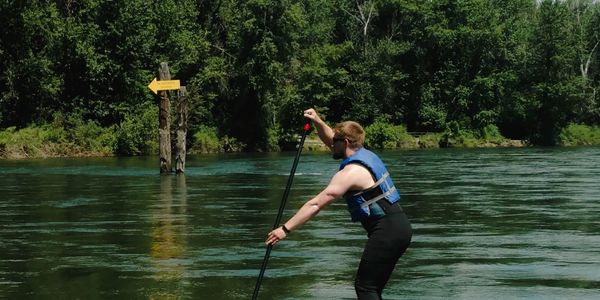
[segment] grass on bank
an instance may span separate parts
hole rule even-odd
[[[378,121],[370,125],[365,128],[366,134],[365,146],[376,149],[393,149],[402,148],[406,149],[427,148],[454,147],[472,148],[481,147],[496,147],[523,146],[523,143],[511,141],[503,137],[500,132],[496,125],[488,125],[480,131],[474,131],[461,129],[457,124],[450,124],[449,128],[444,132],[438,133],[425,133],[424,135],[416,136],[409,134],[404,126],[387,124],[387,123]]]
[[[589,126],[585,125],[577,124],[571,124],[564,128],[559,135],[558,140],[558,144],[564,146],[571,146],[594,145],[600,145],[600,127]]]
[[[153,105],[149,105],[130,115],[126,115],[120,124],[104,127],[95,122],[85,121],[79,116],[74,115],[70,116],[56,115],[52,124],[34,125],[20,129],[10,127],[0,131],[0,158],[16,159],[23,158],[102,156],[115,156],[152,155],[158,153],[158,138],[157,121],[158,109]],[[405,126],[389,124],[380,120],[366,127],[366,146],[373,149],[405,149],[455,147],[504,147],[525,146],[522,142],[509,140],[503,137],[495,125],[490,125],[478,131],[464,130],[452,123],[444,133],[427,133],[416,137],[408,133]],[[199,126],[194,133],[190,132],[189,154],[243,151],[245,145],[233,137],[219,135],[217,127]],[[600,145],[600,127],[572,124],[562,130],[557,139],[557,144],[563,146]],[[297,137],[289,135],[278,135],[274,130],[269,137],[269,144],[288,143]],[[308,139],[306,145],[308,150],[327,150],[327,147],[314,146],[322,144],[314,131]]]
[[[104,128],[94,121],[84,121],[80,115],[70,115],[66,116],[59,114],[55,115],[51,124],[35,125],[20,129],[9,127],[0,132],[0,158],[9,158],[13,159],[24,158],[69,157],[98,156],[129,155],[141,155],[156,152],[158,148],[158,133],[156,129],[158,110],[155,106],[141,107],[138,112],[125,116],[123,121],[119,124]]]

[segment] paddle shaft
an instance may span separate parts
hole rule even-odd
[[[302,151],[304,142],[307,134],[311,126],[307,123],[304,127],[304,131],[300,141],[297,147],[298,147],[294,161],[292,167],[282,199],[276,219],[274,223],[273,229],[276,229],[280,224],[284,209],[292,184],[294,175],[297,167],[300,155]],[[273,245],[269,244],[267,247],[264,258],[262,263],[260,272],[258,276],[253,295],[252,300],[256,300],[258,296],[259,291],[264,275]]]

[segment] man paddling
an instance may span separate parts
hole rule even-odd
[[[343,159],[338,172],[334,175],[326,188],[313,198],[309,200],[284,224],[268,233],[266,245],[274,245],[286,238],[288,234],[301,226],[336,199],[342,198],[346,200],[351,217],[354,222],[360,222],[367,232],[368,240],[364,249],[355,279],[355,289],[359,299],[381,299],[382,292],[398,260],[403,254],[410,244],[412,233],[410,223],[398,203],[400,196],[385,166],[377,155],[363,147],[365,136],[364,130],[358,123],[351,121],[339,123],[332,129],[320,118],[313,108],[304,111],[304,116],[310,119],[316,128],[321,141],[331,149],[334,159]]]

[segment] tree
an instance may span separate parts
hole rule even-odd
[[[579,65],[574,36],[570,34],[573,30],[573,23],[567,6],[563,3],[552,1],[541,1],[539,8],[539,15],[531,43],[533,52],[531,73],[527,74],[534,94],[529,104],[529,119],[534,130],[531,134],[531,140],[536,143],[549,145],[553,144],[560,131],[573,117],[574,107],[579,99],[579,88],[580,84],[575,76],[577,74]]]
[[[581,77],[581,84],[580,89],[581,99],[575,108],[576,118],[576,122],[585,122],[594,119],[594,115],[598,116],[598,107],[595,103],[596,92],[596,88],[590,78],[590,71],[592,71],[593,63],[596,52],[600,51],[600,34],[598,30],[597,24],[594,24],[595,19],[600,18],[600,6],[595,4],[594,0],[569,0],[567,4],[572,15],[574,23],[574,30],[572,34],[576,40],[575,46],[579,62],[579,66]]]
[[[1,93],[0,118],[0,126],[7,126],[11,125],[24,126],[32,122],[42,123],[50,119],[53,111],[59,110],[64,104],[59,97],[63,86],[63,77],[61,73],[59,57],[61,53],[62,41],[61,37],[65,29],[65,25],[56,6],[52,3],[25,3],[8,1],[1,4],[4,17],[2,22],[3,30],[0,48],[2,74],[0,76]]]

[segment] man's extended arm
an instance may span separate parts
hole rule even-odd
[[[295,215],[284,224],[286,228],[292,231],[298,228],[320,212],[324,208],[337,199],[342,197],[348,190],[360,190],[368,187],[373,184],[373,180],[368,170],[362,166],[358,165],[350,165],[335,174],[326,188],[316,196],[307,202],[297,211]],[[276,228],[268,234],[266,244],[275,244],[280,240],[285,239],[287,235],[281,228]]]

